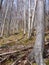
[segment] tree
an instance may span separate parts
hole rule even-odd
[[[5,33],[9,34],[9,30],[11,19],[11,13],[12,9],[11,4],[13,7],[13,1],[15,0],[10,0],[12,1],[8,0],[4,2],[6,2],[5,8],[6,6],[6,10],[3,11],[5,11],[4,14],[5,14],[3,23],[1,36],[2,37],[4,33],[5,28],[5,23],[8,23],[6,25],[7,25],[6,29],[7,27],[7,32]],[[8,22],[6,21],[7,17],[8,14],[10,19],[9,18]],[[10,14],[10,15],[9,16],[9,14]]]
[[[29,12],[31,12],[30,9],[30,0],[28,1],[29,3],[28,14],[28,38],[30,38],[31,34],[30,30],[31,32],[30,27],[31,27],[30,24],[31,23],[30,20],[31,13]]]
[[[0,8],[1,10],[3,0],[0,0]]]
[[[26,3],[25,5],[26,1],[27,0],[24,0],[24,34],[26,34]]]
[[[36,5],[37,0],[34,0],[33,4],[32,7],[33,5],[32,10],[32,16],[31,27],[31,34],[35,32],[33,32],[34,26],[34,24],[35,20],[34,22],[35,14],[36,7],[37,3]]]
[[[34,56],[35,62],[36,60],[37,65],[45,65],[43,58],[43,54],[44,46],[44,0],[37,0],[37,4],[36,13],[37,24],[36,31],[36,39],[33,51],[29,54],[28,59],[31,61],[33,58],[33,54]]]
[[[2,29],[1,38],[3,36],[4,30],[5,22],[7,14],[9,8],[9,4],[8,3],[7,7],[4,19],[4,23],[3,24]]]

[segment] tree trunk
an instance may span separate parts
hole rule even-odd
[[[36,34],[36,41],[34,47],[34,49],[28,57],[30,60],[33,59],[33,53],[34,55],[35,60],[37,64],[38,65],[45,65],[43,58],[43,54],[44,44],[44,0],[38,0],[37,5],[37,7],[36,14],[37,12],[36,17],[37,21]]]
[[[9,4],[8,3],[7,7],[4,19],[4,22],[2,27],[2,31],[1,36],[3,36],[4,30],[5,22],[7,14],[9,8]]]
[[[36,5],[37,1],[37,0],[34,1],[35,4],[32,12],[32,16],[31,27],[31,35],[33,32],[34,27],[34,23],[35,13],[36,7],[37,3]]]
[[[19,31],[19,21],[17,20],[16,24],[17,34]]]
[[[28,38],[30,38],[31,34],[31,30],[30,27],[31,27],[30,24],[31,26],[30,22],[31,24],[30,19],[31,14],[30,11],[30,0],[29,1],[29,8],[28,12],[29,10],[28,19]]]
[[[26,34],[26,11],[25,6],[26,8],[25,2],[27,1],[24,0],[24,34]]]

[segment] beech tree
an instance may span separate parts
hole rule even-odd
[[[33,1],[32,10],[32,16],[31,27],[31,34],[34,33],[33,28],[34,30],[34,26],[35,20],[34,22],[35,16],[35,12],[37,4],[36,5],[37,0],[35,0]]]
[[[2,32],[1,36],[3,36],[4,30],[5,22],[8,10],[9,6],[9,5],[8,3],[7,7],[4,19],[4,22],[2,28]]]
[[[28,38],[30,38],[31,34],[31,33],[30,30],[31,32],[30,27],[31,27],[30,24],[31,26],[30,22],[31,24],[30,19],[31,14],[30,7],[30,0],[28,1],[29,5],[28,3],[29,6],[28,11]]]
[[[26,4],[25,6],[26,0],[24,0],[24,34],[26,34]]]
[[[30,61],[33,60],[33,55],[35,60],[37,64],[38,65],[45,65],[43,58],[43,54],[44,46],[44,0],[37,0],[37,4],[36,13],[37,24],[36,31],[36,39],[33,51],[31,51],[30,55],[28,57]]]

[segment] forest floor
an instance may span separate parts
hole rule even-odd
[[[5,37],[5,36],[2,38],[0,38],[0,65],[31,65],[29,64],[25,64],[25,63],[27,59],[28,54],[30,53],[34,45],[36,37],[35,39],[35,36],[33,36],[29,39],[27,39],[27,34],[25,35],[23,35],[23,32],[20,32],[20,33],[12,35],[8,37]],[[45,63],[48,65],[49,65],[49,32],[48,30],[46,33],[45,31],[45,47],[47,51],[46,52],[48,51],[48,52],[45,58],[44,59]],[[33,61],[33,65],[36,65],[35,61],[34,63]]]

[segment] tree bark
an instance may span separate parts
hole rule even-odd
[[[30,0],[29,1],[29,8],[28,12],[29,10],[28,15],[28,40],[30,38],[31,34],[31,29],[30,26],[31,28],[30,24],[31,26],[30,22],[31,24],[30,19],[31,14],[30,11]]]
[[[43,54],[44,46],[44,0],[38,0],[37,4],[36,17],[37,21],[36,34],[36,39],[34,47],[34,49],[28,57],[31,61],[33,59],[33,55],[34,53],[34,58],[37,64],[38,65],[45,65],[43,58]]]
[[[32,12],[32,16],[31,27],[31,35],[33,33],[34,25],[34,23],[35,13],[37,2],[37,0],[34,1],[35,4]]]
[[[26,34],[26,11],[25,6],[26,8],[25,2],[27,1],[24,0],[24,34]]]
[[[9,4],[8,3],[7,7],[4,19],[4,23],[3,24],[2,29],[1,38],[3,36],[4,30],[5,22],[7,14],[9,8]]]

